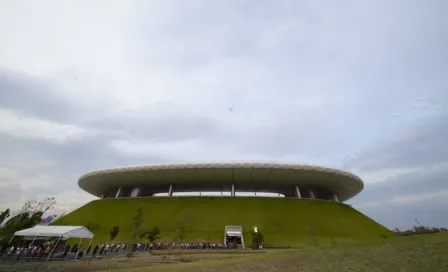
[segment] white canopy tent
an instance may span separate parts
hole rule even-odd
[[[91,244],[94,234],[86,228],[82,226],[37,226],[22,230],[16,232],[13,237],[15,236],[34,237],[33,242],[38,237],[59,237],[55,245],[52,250],[47,259],[48,260],[53,253],[57,245],[61,239],[76,238],[80,238],[79,246],[77,252],[77,257],[80,250],[81,239],[91,239],[89,245]]]
[[[73,238],[79,238],[83,239],[85,238],[90,239],[94,237],[93,233],[86,228],[82,226],[36,226],[31,228],[18,231],[13,236],[20,236],[43,237],[52,237]]]

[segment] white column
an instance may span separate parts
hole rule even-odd
[[[115,199],[116,198],[119,198],[121,193],[121,188],[122,187],[118,188],[116,195]]]
[[[168,195],[171,196],[172,196],[173,192],[172,191],[172,184],[170,184],[169,189]]]
[[[130,197],[137,197],[139,195],[140,189],[138,188],[133,188],[132,192],[131,193]]]
[[[311,199],[315,199],[315,195],[313,191],[310,189],[309,190],[309,194]]]
[[[338,196],[335,194],[334,195],[334,200],[335,202],[339,202]]]
[[[298,186],[296,184],[295,189],[296,193],[296,197],[300,199],[301,197],[302,199],[300,191]]]
[[[231,184],[231,196],[235,196],[235,188],[234,184]]]

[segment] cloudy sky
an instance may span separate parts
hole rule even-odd
[[[77,187],[77,178],[86,172],[102,168],[141,164],[218,161],[272,161],[329,165],[353,172],[365,180],[365,190],[348,203],[389,227],[406,227],[415,224],[415,217],[424,225],[448,226],[448,91],[448,3],[444,1],[335,1],[279,1],[251,0],[210,1],[206,0],[172,1],[19,1],[0,1],[0,208],[16,208],[26,200],[56,196],[58,211],[70,211],[94,199]]]

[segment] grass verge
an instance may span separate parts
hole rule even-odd
[[[151,267],[151,272],[198,271],[206,272],[227,271],[239,272],[262,271],[269,272],[278,271],[325,272],[329,271],[338,272],[354,271],[385,272],[428,272],[448,272],[448,233],[437,234],[408,237],[399,237],[379,242],[354,244],[349,245],[324,247],[315,249],[289,250],[257,255],[237,256],[230,258],[207,259],[194,262],[162,265]],[[127,271],[149,271],[146,267]]]

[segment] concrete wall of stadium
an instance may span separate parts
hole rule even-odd
[[[187,192],[230,192],[230,196],[236,196],[236,192],[251,192],[274,193],[288,197],[298,198],[315,199],[327,200],[339,202],[338,196],[331,192],[321,188],[304,187],[294,186],[286,186],[290,188],[258,188],[256,189],[250,186],[238,186],[234,184],[230,184],[230,185],[218,188],[202,188],[199,190],[200,187],[192,187],[188,188],[182,187],[176,187],[172,185],[167,186],[164,188],[149,186],[137,186],[115,187],[108,188],[102,197],[103,198],[116,198],[139,197],[152,197],[157,194],[162,193],[166,193],[171,197],[176,192],[182,193]]]

